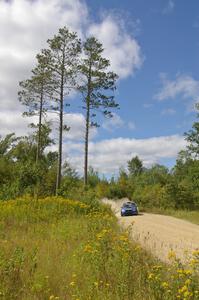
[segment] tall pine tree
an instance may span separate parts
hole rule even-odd
[[[22,104],[26,106],[27,110],[23,115],[31,117],[36,115],[39,117],[36,125],[32,123],[31,126],[37,128],[37,144],[36,159],[36,163],[38,162],[40,157],[42,153],[42,131],[46,130],[50,125],[44,122],[43,118],[47,111],[47,106],[49,106],[49,100],[51,97],[51,88],[50,84],[51,80],[51,73],[47,67],[46,61],[42,55],[37,55],[37,66],[32,70],[32,74],[31,78],[23,81],[19,83],[20,87],[20,91],[18,93],[19,100]]]
[[[101,43],[94,37],[89,37],[83,45],[83,57],[82,62],[80,67],[81,79],[81,83],[78,90],[82,93],[83,106],[82,107],[86,113],[85,147],[84,170],[84,183],[86,187],[88,180],[88,149],[89,131],[92,126],[99,127],[98,121],[97,123],[95,119],[98,112],[101,112],[104,116],[108,117],[112,117],[111,110],[120,106],[115,102],[113,92],[116,88],[115,84],[118,77],[114,72],[109,71],[110,64],[109,60],[103,57],[103,52],[104,50]]]
[[[56,104],[51,108],[55,111],[59,113],[59,141],[58,160],[57,171],[56,190],[56,194],[60,188],[61,180],[62,158],[63,130],[65,129],[67,130],[69,129],[64,123],[64,115],[66,103],[66,99],[72,89],[76,87],[76,82],[77,70],[79,55],[81,51],[81,45],[76,33],[69,31],[66,27],[59,29],[59,33],[52,38],[48,40],[49,49],[42,50],[42,54],[45,58],[47,62],[49,70],[52,75],[51,84],[53,92],[53,98]]]

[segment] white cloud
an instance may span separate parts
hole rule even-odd
[[[111,115],[113,115],[112,118],[106,119],[105,120],[102,125],[102,129],[103,128],[111,132],[112,131],[113,131],[118,128],[120,128],[124,126],[124,122],[118,114],[114,113]]]
[[[7,111],[3,110],[5,111],[0,111],[0,135],[5,136],[5,135],[10,133],[15,132],[17,136],[23,136],[27,134],[32,132],[31,128],[28,127],[28,123],[29,124],[32,122],[36,122],[37,117],[25,118],[26,117],[23,118],[20,111],[16,112],[17,111]]]
[[[79,113],[68,113],[64,115],[64,124],[65,124],[70,127],[70,129],[65,135],[66,140],[77,140],[81,141],[84,140],[85,134],[85,118],[83,114]],[[94,127],[90,129],[90,139],[91,139],[97,135],[97,129]]]
[[[105,120],[102,124],[102,128],[110,132],[112,132],[117,129],[122,128],[126,128],[130,130],[134,130],[136,127],[134,123],[135,122],[129,121],[124,121],[118,114],[114,113],[113,112],[113,117],[109,119],[105,119]]]
[[[35,59],[35,55],[40,51],[40,49],[46,46],[46,40],[57,32],[59,27],[66,25],[72,29],[78,31],[81,35],[81,29],[85,24],[85,20],[87,20],[88,14],[86,5],[78,0],[73,1],[69,0],[38,0],[34,1],[24,0],[18,0],[8,1],[4,0],[0,2],[0,66],[1,64],[0,73],[0,109],[18,109],[19,105],[17,97],[18,82],[29,76],[31,70]]]
[[[103,43],[105,55],[110,59],[112,69],[122,78],[128,77],[130,75],[134,74],[135,70],[140,68],[142,64],[143,60],[141,53],[141,49],[136,39],[133,38],[130,34],[126,32],[125,28],[121,22],[116,18],[110,14],[103,19],[101,23],[91,25],[88,31],[89,34],[95,36]]]
[[[119,138],[101,141],[96,143],[92,142],[89,143],[89,165],[91,165],[100,172],[106,174],[117,173],[119,168],[126,166],[126,162],[134,156],[138,155],[143,161],[145,166],[149,166],[155,163],[159,162],[163,159],[172,159],[176,157],[179,151],[185,148],[186,143],[183,137],[178,135],[169,136],[155,137],[144,139],[135,139]],[[76,156],[70,156],[70,161],[75,168],[81,173],[83,172],[83,154],[84,144],[74,144],[74,142],[71,146],[67,144],[66,149],[67,153],[70,153],[72,147],[73,153],[76,148]]]
[[[173,0],[169,0],[166,7],[163,9],[163,14],[168,14],[172,12],[173,12],[174,8],[175,8],[175,4]]]
[[[177,77],[173,80],[169,80],[166,74],[161,74],[161,78],[162,86],[158,93],[154,96],[157,100],[161,101],[169,99],[174,99],[178,97],[179,95],[183,99],[187,101],[188,99],[189,106],[192,106],[192,110],[194,105],[194,104],[199,101],[199,82],[189,75],[180,74],[176,76]]]
[[[22,117],[21,111],[7,111],[3,110],[5,111],[0,112],[0,135],[4,136],[12,132],[15,132],[17,136],[24,136],[30,133],[32,133],[32,129],[28,127],[28,124],[33,123],[37,124],[38,120],[38,116],[30,117]],[[70,127],[69,131],[64,133],[65,140],[82,141],[84,140],[85,132],[85,117],[80,113],[69,113],[64,115],[64,124]],[[52,126],[53,130],[51,135],[53,139],[57,139],[58,135],[56,131],[58,127],[58,116],[55,114],[48,114],[47,119],[51,121]],[[90,131],[90,140],[97,135],[97,129],[93,127]]]

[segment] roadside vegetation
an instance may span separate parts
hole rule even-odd
[[[120,300],[125,299],[161,299],[199,299],[198,283],[199,261],[199,251],[187,254],[187,265],[183,266],[175,258],[175,252],[169,252],[170,263],[169,267],[161,263],[150,256],[138,245],[129,241],[128,232],[124,232],[118,227],[115,217],[108,207],[100,205],[92,196],[92,203],[89,195],[84,195],[83,201],[70,200],[59,197],[50,197],[43,199],[35,200],[28,196],[14,200],[0,202],[0,299],[10,300],[15,299],[25,300],[30,299],[52,300],[59,299],[79,299],[83,300],[94,299],[116,299]]]

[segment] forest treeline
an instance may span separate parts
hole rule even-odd
[[[149,168],[144,168],[141,160],[136,156],[127,162],[127,169],[120,169],[118,177],[110,180],[102,178],[91,166],[88,171],[88,184],[85,192],[84,179],[65,161],[62,170],[62,181],[58,194],[71,199],[80,198],[86,193],[90,194],[90,198],[94,197],[103,198],[101,197],[116,198],[127,197],[136,201],[140,207],[147,208],[161,208],[165,209],[169,208],[180,209],[199,209],[199,160],[193,156],[197,143],[192,140],[187,149],[180,152],[177,159],[175,166],[170,170],[164,166],[156,164]],[[35,163],[35,156],[37,152],[37,146],[36,137],[34,134],[28,137],[17,137],[13,134],[10,134],[0,140],[0,199],[4,200],[17,197],[26,194],[34,195],[35,191],[39,197],[55,195],[56,191],[57,162],[58,156],[58,152],[43,152],[41,156],[39,165]],[[196,125],[198,128],[198,122],[196,122],[186,138],[191,139],[194,135],[198,140]],[[49,142],[46,132],[46,136],[42,135],[47,145]]]
[[[90,197],[100,197],[118,198],[127,197],[136,201],[141,207],[156,208],[199,209],[199,122],[194,122],[192,129],[184,135],[187,142],[187,148],[179,153],[174,167],[170,170],[164,166],[156,164],[149,168],[145,168],[141,159],[137,155],[127,162],[126,168],[119,170],[119,177],[108,180],[100,176],[93,168],[89,167],[88,146],[90,128],[99,126],[98,119],[99,112],[106,117],[112,117],[112,109],[119,108],[114,98],[114,93],[118,76],[110,70],[110,61],[103,56],[103,45],[94,37],[89,37],[83,44],[75,33],[64,27],[51,39],[47,40],[48,48],[41,51],[36,58],[37,63],[32,71],[31,77],[19,83],[19,101],[25,106],[24,117],[30,117],[35,116],[38,121],[34,124],[29,124],[33,128],[32,135],[19,137],[12,133],[0,138],[0,199],[4,200],[18,197],[24,194],[28,194],[40,197],[55,195],[60,195],[71,198],[80,198],[85,193],[90,193]],[[71,130],[64,122],[64,116],[69,105],[69,97],[74,91],[82,101],[82,109],[85,113],[84,160],[84,173],[81,177],[67,162],[63,162],[62,153],[63,138],[64,132]],[[56,143],[50,136],[54,125],[48,121],[50,113],[57,113],[59,122],[57,133],[58,140],[57,151],[47,151],[48,147]]]

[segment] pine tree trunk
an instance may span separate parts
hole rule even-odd
[[[85,141],[85,154],[84,171],[84,185],[87,186],[88,182],[88,143],[89,131],[90,115],[90,102],[91,101],[87,100],[87,107],[86,124]]]
[[[41,150],[41,139],[42,123],[42,119],[43,103],[43,86],[42,88],[40,100],[39,118],[39,122],[38,135],[37,147],[36,160],[36,164],[37,164],[40,158]]]
[[[91,89],[91,62],[89,68],[88,84],[88,88],[86,102],[86,124],[85,141],[85,153],[84,170],[84,186],[87,186],[88,182],[88,143],[89,135],[90,117],[90,113]]]
[[[61,181],[61,177],[62,159],[62,152],[63,128],[63,101],[64,103],[63,89],[64,85],[63,81],[64,75],[62,71],[61,85],[60,98],[60,106],[59,119],[60,117],[59,124],[59,143],[58,158],[57,173],[56,190],[56,196],[58,193],[59,188],[60,190]]]

